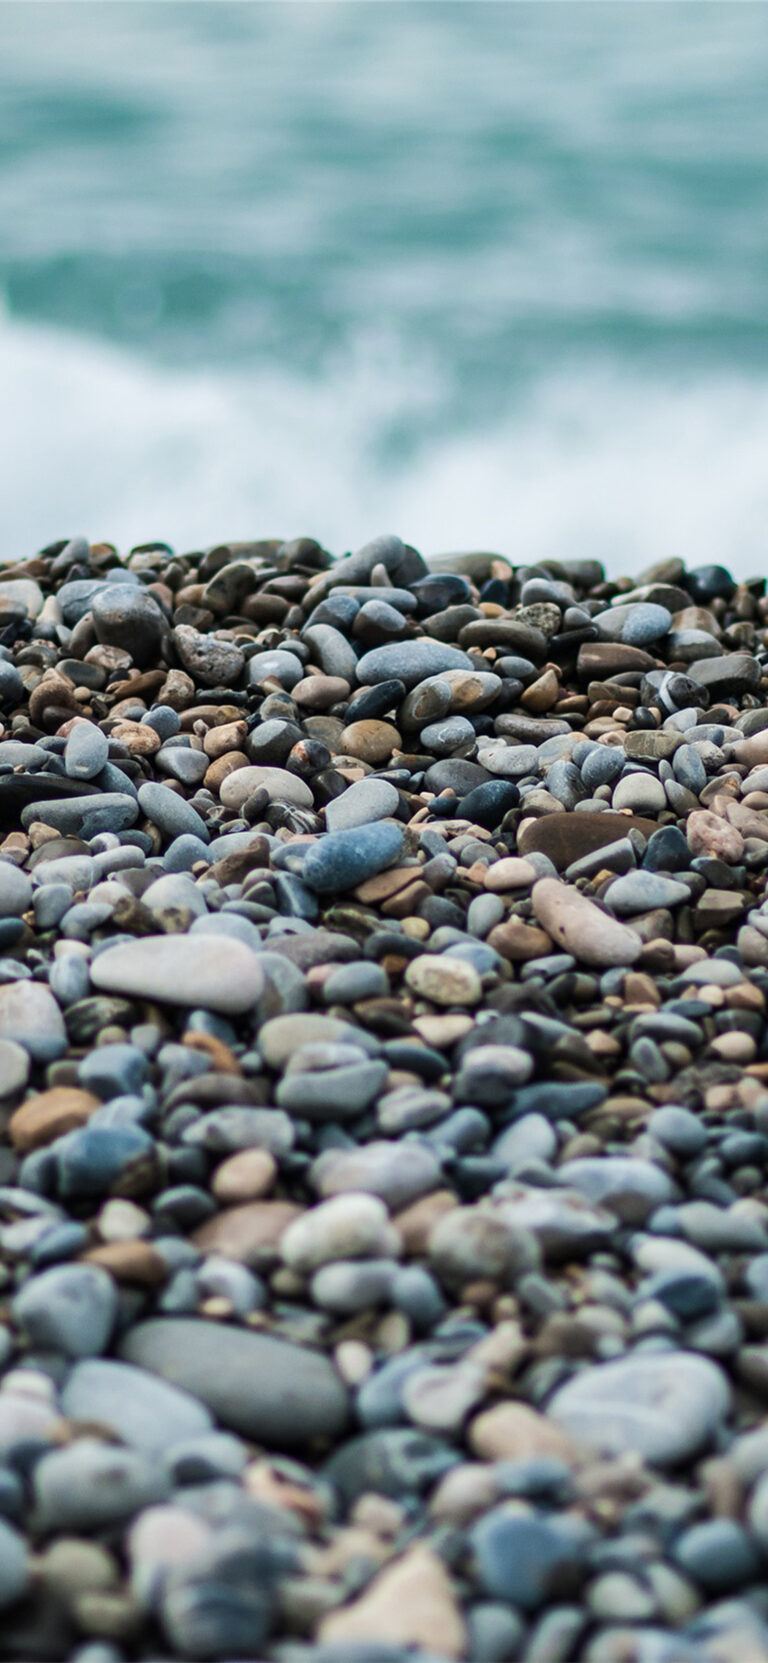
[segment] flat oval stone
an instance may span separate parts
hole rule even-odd
[[[122,790],[99,792],[90,786],[89,794],[83,794],[83,788],[88,782],[56,780],[56,797],[36,796],[21,810],[21,823],[26,828],[39,820],[65,833],[75,833],[90,836],[102,831],[118,831],[134,825],[139,816],[139,806],[135,798]],[[45,793],[52,789],[54,776],[35,776],[32,783],[36,789]],[[65,784],[68,790],[75,789],[80,795],[58,797]]]
[[[672,623],[672,615],[666,607],[652,602],[636,602],[613,606],[594,616],[592,621],[602,639],[618,642],[637,647],[643,647],[667,635]]]
[[[90,780],[99,774],[108,760],[109,752],[109,741],[107,735],[92,722],[78,721],[67,739],[64,758],[66,773],[70,778]]]
[[[325,812],[326,827],[332,832],[349,829],[378,821],[394,814],[397,810],[399,799],[396,787],[387,781],[370,777],[358,781],[326,805]]]
[[[451,956],[425,954],[411,961],[406,971],[405,980],[412,991],[442,1006],[463,1006],[477,1004],[482,994],[482,980],[473,965]]]
[[[687,885],[675,879],[644,870],[639,870],[619,877],[610,885],[604,896],[606,902],[614,912],[624,917],[662,907],[676,907],[690,899],[690,891]]]
[[[185,834],[197,837],[207,844],[209,840],[208,830],[202,818],[186,800],[168,787],[155,782],[148,782],[139,787],[138,803],[142,811],[150,821],[158,827],[170,841]]]
[[[560,872],[577,860],[625,837],[634,828],[648,839],[657,828],[654,820],[607,810],[605,812],[587,810],[566,815],[552,814],[531,820],[522,826],[518,836],[518,853],[523,856],[537,852],[546,854]]]
[[[282,1069],[299,1047],[308,1044],[354,1044],[374,1053],[379,1051],[379,1042],[364,1030],[346,1021],[317,1012],[302,1011],[275,1016],[262,1025],[259,1035],[259,1046],[263,1057],[268,1066],[277,1070]]]
[[[473,665],[468,654],[458,649],[426,637],[387,644],[364,654],[357,664],[357,680],[359,685],[369,685],[392,679],[400,680],[407,688],[412,688],[425,678],[453,670],[472,671]]]
[[[687,1460],[704,1447],[730,1410],[730,1392],[724,1375],[711,1360],[685,1352],[659,1353],[638,1353],[607,1364],[586,1369],[557,1391],[547,1407],[547,1413],[573,1437],[608,1455],[637,1452],[643,1459],[662,1466],[673,1466]]]
[[[211,1413],[195,1398],[144,1369],[110,1359],[88,1359],[74,1365],[62,1392],[62,1410],[71,1419],[107,1427],[123,1442],[150,1455],[161,1455],[169,1445],[206,1434],[213,1426]]]
[[[347,1392],[327,1356],[274,1337],[191,1318],[170,1319],[160,1318],[139,1324],[123,1338],[119,1354],[125,1360],[158,1375],[202,1402],[223,1425],[272,1448],[300,1448],[319,1440],[334,1438],[344,1430],[348,1415]]]
[[[634,931],[604,913],[584,895],[559,880],[544,878],[534,885],[532,896],[533,911],[538,921],[556,944],[583,963],[603,968],[634,964],[642,949],[641,941]]]
[[[30,1579],[27,1545],[22,1536],[3,1519],[0,1523],[0,1610],[12,1605],[26,1592]]]
[[[320,894],[328,894],[348,890],[396,863],[403,851],[405,843],[404,832],[398,824],[388,820],[345,831],[331,832],[311,845],[302,864],[301,877],[311,890]]]
[[[267,790],[270,800],[283,800],[301,807],[312,807],[313,802],[312,793],[306,782],[287,770],[266,765],[255,765],[237,769],[223,780],[220,789],[220,800],[225,807],[239,809],[259,789]]]
[[[205,934],[200,936],[164,935],[143,937],[105,950],[93,961],[91,977],[94,986],[104,991],[194,1008],[198,1006],[227,1014],[238,1014],[253,1007],[263,992],[264,980],[257,956],[241,942],[231,937]],[[2,993],[7,990],[0,989],[0,1022]]]

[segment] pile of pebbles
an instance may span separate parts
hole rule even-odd
[[[74,538],[0,572],[0,1656],[16,1663],[263,1659],[271,1663],[504,1663],[768,1663],[768,601],[765,582],[671,559],[617,581],[589,558],[522,567],[485,552],[426,559],[391,535],[336,561],[311,538],[229,545],[182,556],[157,543],[127,553]]]

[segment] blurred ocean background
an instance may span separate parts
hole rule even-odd
[[[181,549],[229,538],[314,533],[339,553],[381,530],[396,530],[423,549],[495,547],[521,560],[593,553],[621,572],[667,555],[723,562],[742,574],[765,568],[768,537],[768,11],[760,4],[330,3],[26,3],[0,5],[0,553],[9,556],[76,532],[129,544],[158,537]]]

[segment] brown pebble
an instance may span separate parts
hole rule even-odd
[[[553,944],[548,934],[534,925],[529,925],[517,916],[513,916],[493,928],[487,938],[489,946],[511,962],[523,962],[549,955],[553,952]]]
[[[150,725],[137,722],[121,720],[110,729],[110,737],[124,746],[131,755],[149,757],[154,756],[161,746],[161,738]]]
[[[335,704],[340,704],[349,699],[351,691],[350,683],[342,677],[319,675],[308,675],[294,687],[291,695],[295,703],[302,709],[313,711],[322,711]]]
[[[84,1126],[90,1118],[102,1105],[100,1100],[90,1093],[74,1087],[56,1086],[28,1099],[16,1109],[9,1122],[8,1131],[14,1147],[22,1153],[47,1145],[66,1133]]]
[[[403,1243],[403,1250],[406,1257],[422,1257],[426,1255],[431,1232],[439,1219],[459,1206],[458,1198],[449,1190],[438,1190],[420,1198],[395,1215],[392,1222],[400,1235]]]
[[[388,761],[395,749],[401,747],[401,737],[398,729],[389,723],[372,719],[367,719],[353,723],[344,729],[341,735],[340,749],[376,768]]]
[[[366,880],[353,891],[355,898],[365,905],[375,905],[407,888],[420,875],[421,866],[413,866],[392,868]]]
[[[249,760],[243,751],[229,751],[224,755],[211,762],[203,778],[203,785],[205,789],[217,793],[225,779],[234,772],[249,766]]]
[[[227,1208],[208,1220],[191,1235],[192,1243],[205,1252],[214,1252],[255,1268],[266,1268],[277,1259],[280,1239],[287,1226],[303,1212],[300,1207],[285,1201],[254,1201]]]
[[[117,1281],[149,1287],[158,1285],[167,1280],[170,1274],[170,1266],[149,1240],[136,1238],[127,1240],[109,1242],[88,1251],[81,1256],[84,1261],[105,1268]]]
[[[247,737],[248,731],[247,723],[243,720],[236,721],[208,728],[203,741],[203,751],[213,762],[229,753],[241,751]]]

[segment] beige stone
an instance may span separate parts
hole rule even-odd
[[[501,1496],[500,1484],[492,1465],[466,1461],[450,1469],[439,1483],[432,1495],[429,1505],[430,1515],[436,1520],[461,1527],[469,1523],[480,1514],[489,1510]]]
[[[416,1543],[400,1558],[385,1567],[352,1603],[328,1614],[319,1623],[318,1638],[322,1643],[352,1645],[356,1642],[377,1641],[383,1644],[411,1646],[451,1660],[465,1658],[467,1653],[467,1631],[450,1577],[442,1562],[426,1543]]]
[[[228,808],[239,810],[247,799],[262,787],[267,790],[270,800],[283,800],[301,807],[313,807],[312,793],[308,785],[297,776],[282,768],[263,765],[249,765],[230,774],[221,785],[220,794],[222,804]]]
[[[235,1152],[223,1161],[214,1174],[211,1188],[216,1199],[223,1203],[234,1204],[261,1199],[271,1191],[277,1172],[277,1164],[271,1153],[264,1149],[251,1148]]]
[[[438,1190],[420,1198],[395,1215],[393,1222],[400,1236],[406,1256],[424,1257],[427,1253],[429,1238],[436,1223],[445,1214],[456,1209],[459,1205],[457,1197],[450,1190]]]
[[[503,858],[485,869],[484,879],[485,889],[495,893],[531,886],[536,878],[536,870],[528,861],[520,857]]]
[[[227,1208],[204,1223],[192,1235],[193,1244],[205,1252],[215,1252],[252,1267],[265,1268],[277,1260],[280,1240],[288,1225],[301,1215],[302,1208],[285,1201],[257,1201]]]
[[[8,1128],[10,1139],[16,1149],[23,1153],[49,1144],[59,1137],[86,1124],[93,1113],[102,1106],[100,1100],[90,1093],[75,1087],[53,1087],[28,1099],[12,1114]]]
[[[440,1005],[449,1006],[471,1006],[477,1004],[482,994],[482,984],[479,974],[472,965],[446,954],[424,954],[409,963],[405,976],[405,981],[411,991]]]
[[[642,949],[641,939],[634,930],[612,918],[576,889],[557,879],[543,878],[533,886],[532,903],[535,916],[557,947],[573,955],[579,962],[604,968],[634,964]]]
[[[349,700],[351,690],[349,682],[342,677],[318,674],[309,674],[293,688],[291,697],[300,708],[311,711],[322,711],[335,704]]]
[[[128,720],[121,720],[111,729],[110,737],[126,747],[131,755],[152,757],[160,748],[162,740],[150,725]]]
[[[734,743],[729,753],[737,762],[749,764],[751,767],[768,763],[768,727],[755,734]]]
[[[461,1013],[437,1014],[415,1017],[411,1025],[427,1045],[442,1048],[448,1048],[466,1036],[471,1031],[474,1024],[471,1016]]]
[[[513,916],[491,929],[488,938],[488,945],[511,962],[523,962],[549,955],[553,950],[553,945],[549,936],[544,930],[528,924],[523,919]]]
[[[421,868],[418,864],[404,867],[395,867],[367,879],[354,890],[355,898],[367,905],[378,903],[408,888],[420,874]]]
[[[482,1460],[491,1462],[501,1460],[522,1460],[540,1457],[554,1457],[574,1466],[578,1457],[576,1446],[560,1428],[528,1405],[520,1402],[501,1402],[477,1415],[472,1421],[469,1429],[468,1440],[472,1452]]]

